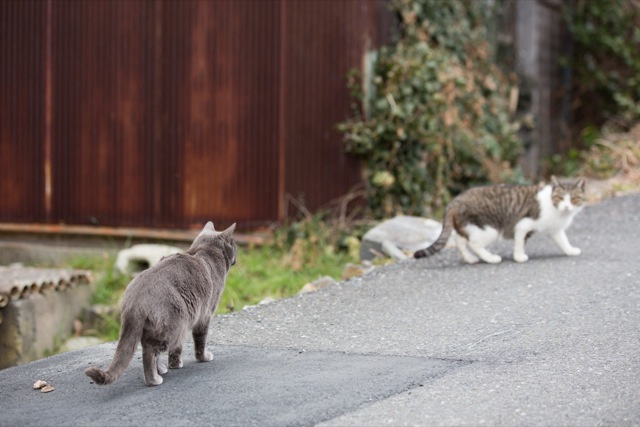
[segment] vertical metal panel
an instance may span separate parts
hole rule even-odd
[[[308,208],[315,209],[348,192],[352,186],[360,181],[358,162],[345,154],[336,125],[351,115],[349,94],[346,85],[346,75],[351,68],[360,69],[367,46],[372,49],[376,42],[373,33],[374,12],[379,5],[375,2],[363,1],[345,1],[327,2],[319,0],[300,0],[293,2],[286,2],[287,12],[284,25],[287,30],[285,45],[286,71],[285,99],[286,147],[286,192],[303,200]]]
[[[335,125],[350,115],[345,76],[349,68],[360,68],[365,49],[378,31],[380,1],[357,0],[347,1],[179,0],[27,1],[1,1],[0,79],[2,120],[0,131],[0,201],[0,221],[45,222],[115,226],[184,227],[214,219],[220,226],[234,221],[245,227],[283,219],[284,192],[303,197],[308,207],[313,209],[346,192],[359,178],[359,164],[345,155]],[[51,153],[51,215],[47,218],[44,185],[46,178],[44,153]]]
[[[19,0],[0,1],[0,221],[10,222],[19,221],[39,222],[45,220],[44,211],[43,139],[44,135],[44,67],[45,15],[44,2],[27,2]]]
[[[163,25],[165,58],[172,66],[163,67],[163,87],[175,89],[171,100],[163,103],[170,116],[165,125],[178,128],[167,133],[176,137],[175,144],[180,147],[179,160],[180,176],[184,184],[181,201],[185,220],[191,223],[200,223],[208,219],[225,223],[236,221],[246,224],[253,222],[263,222],[276,219],[277,199],[277,85],[278,59],[277,50],[278,24],[278,2],[251,1],[189,2],[166,2]]]
[[[147,83],[153,62],[149,60],[152,27],[146,17],[153,14],[153,3],[142,1],[112,1],[96,2],[56,1],[52,13],[53,122],[52,129],[54,219],[73,224],[120,225],[153,225],[154,221],[149,186],[149,170],[152,165],[144,160],[152,149],[153,121],[147,100],[152,96],[152,87]]]

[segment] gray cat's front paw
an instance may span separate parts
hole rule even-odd
[[[204,352],[200,354],[196,354],[196,359],[201,362],[207,362],[212,360],[213,358],[213,354],[210,352],[206,350]]]
[[[160,385],[163,383],[163,379],[161,376],[157,375],[156,377],[149,379],[148,380],[145,376],[145,384],[148,386],[155,386]]]

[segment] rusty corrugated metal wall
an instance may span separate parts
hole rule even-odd
[[[183,228],[211,219],[222,225],[236,221],[245,228],[284,218],[287,194],[303,198],[308,208],[315,209],[346,192],[360,180],[358,162],[344,154],[336,124],[350,115],[345,75],[352,68],[361,68],[366,49],[375,47],[389,34],[381,18],[387,12],[383,1],[257,0],[182,1],[112,0],[93,2],[66,0],[10,0],[0,2],[0,176],[0,222],[29,222]]]
[[[44,220],[44,149],[45,123],[44,110],[45,88],[45,34],[46,28],[45,9],[38,4],[16,0],[0,1],[0,220],[9,220],[31,222]]]
[[[285,164],[285,193],[298,197],[311,207],[316,207],[341,195],[359,180],[359,167],[355,160],[344,155],[340,135],[335,127],[336,123],[349,116],[350,99],[348,91],[344,90],[346,73],[350,68],[361,67],[366,46],[365,36],[369,34],[370,42],[376,43],[376,39],[371,38],[371,30],[376,28],[377,11],[375,2],[359,1],[334,1],[329,8],[326,2],[312,0],[284,1],[283,21],[283,46],[281,50],[284,73],[281,77],[283,97],[281,117],[287,120],[283,125],[286,157]]]

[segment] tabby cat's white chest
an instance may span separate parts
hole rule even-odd
[[[576,214],[582,209],[582,206],[576,206],[572,204],[569,195],[565,195],[563,199],[555,206],[552,200],[552,187],[548,185],[540,190],[536,197],[540,206],[540,217],[534,220],[531,228],[536,231],[542,232],[553,233],[568,228]]]

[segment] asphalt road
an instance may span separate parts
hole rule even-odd
[[[640,194],[606,201],[583,210],[568,233],[571,243],[583,249],[580,257],[567,257],[547,238],[535,235],[528,244],[529,263],[514,264],[507,241],[498,246],[504,261],[498,265],[464,265],[453,249],[428,259],[404,261],[320,291],[215,318],[211,324],[210,347],[215,355],[211,363],[197,363],[187,348],[184,369],[168,372],[161,387],[144,387],[139,353],[121,379],[111,386],[95,387],[83,373],[85,366],[109,364],[114,348],[112,343],[64,354],[0,372],[0,425],[313,425],[334,426],[391,425],[640,425],[640,198]],[[45,394],[30,389],[37,378],[53,383],[55,391]]]

